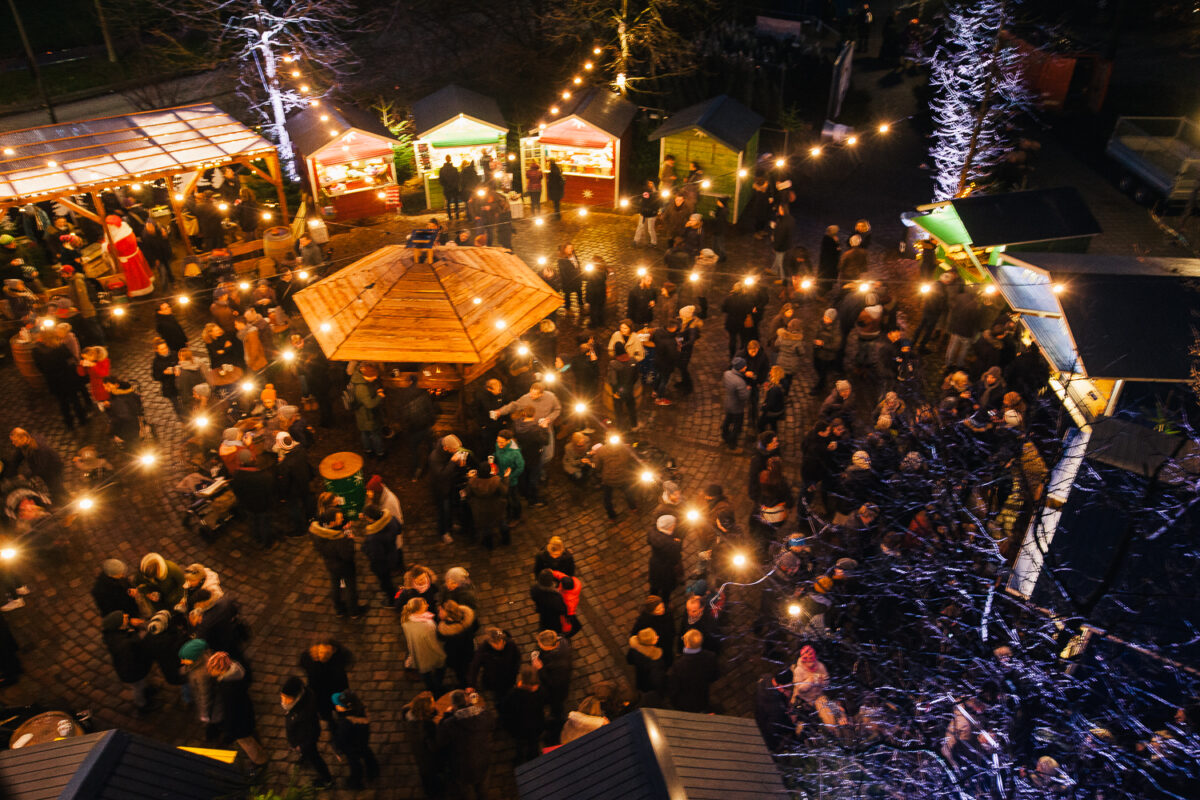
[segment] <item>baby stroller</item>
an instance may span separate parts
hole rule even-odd
[[[196,471],[188,475],[175,487],[184,498],[185,505],[182,515],[182,522],[187,529],[207,540],[212,538],[233,518],[235,511],[236,499],[231,489],[231,483],[228,478],[217,474],[219,467],[213,467],[208,475]]]

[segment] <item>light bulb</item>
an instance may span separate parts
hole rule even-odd
[[[229,207],[227,203],[222,202],[218,204],[218,210],[223,212],[228,210]]]
[[[113,309],[112,314],[115,317],[123,317],[126,312],[125,308],[121,306],[118,306]]]
[[[333,328],[329,322],[322,322],[319,326],[319,330],[322,332],[328,332]]]
[[[185,195],[181,193],[177,193],[173,196],[176,202],[183,202],[185,198]]]
[[[700,181],[701,188],[706,189],[711,188],[711,181],[707,179]]]
[[[301,74],[299,70],[292,70],[291,73],[292,77],[300,77]]]
[[[756,282],[756,277],[752,276],[746,276],[743,280],[743,284],[746,286],[753,286]]]
[[[520,344],[517,349],[517,354],[523,357],[529,355],[530,351],[529,347],[524,344]]]
[[[587,404],[583,402],[576,402],[573,407],[576,414],[581,414],[587,412]]]
[[[647,275],[648,271],[646,267],[642,266],[637,268],[636,273],[638,277],[643,277]]]
[[[563,100],[569,100],[571,96],[571,92],[567,90],[564,90],[561,95]]]
[[[478,297],[476,297],[472,299],[473,304],[478,305],[482,303],[482,298]]]
[[[788,614],[793,617],[798,617],[802,611],[801,606],[797,603],[790,603],[787,608]]]
[[[177,297],[177,302],[181,305],[186,305],[190,303],[190,297],[186,295],[182,295]]]
[[[476,190],[476,195],[481,198],[486,196],[486,190],[481,188]]]
[[[737,171],[737,176],[740,178],[744,178],[748,176],[748,170],[743,168]]]
[[[139,183],[135,183],[130,186],[131,191],[140,192],[143,186]]]
[[[545,222],[543,218],[539,216],[534,218],[534,222],[536,226],[542,226]]]
[[[983,290],[985,295],[994,295],[997,291],[997,287],[993,284],[988,284]]]
[[[547,258],[544,256],[539,256],[537,259],[537,264],[540,266],[544,266],[547,262]]]
[[[83,497],[78,501],[78,505],[80,509],[85,510],[89,510],[94,507],[94,500],[89,497]]]
[[[856,136],[849,136],[846,141],[847,145],[852,146],[856,145],[858,140]]]
[[[583,66],[585,70],[590,71],[594,68],[593,62],[589,61],[585,62]]]
[[[810,148],[809,152],[812,157],[819,157],[822,152],[822,148],[818,146],[813,146],[815,147]]]
[[[778,168],[782,168],[786,166],[786,161],[784,158],[780,158],[775,161],[775,166]]]
[[[139,460],[142,465],[147,466],[153,465],[156,460],[155,453],[147,452],[139,456]]]
[[[1061,283],[1054,283],[1052,286],[1052,291],[1057,294],[1062,293],[1065,289],[1065,285]]]
[[[243,391],[248,393],[254,391],[255,387],[256,388],[254,383],[250,381],[246,381],[241,384],[241,388]]]
[[[55,325],[55,321],[51,318],[48,317],[43,319],[40,324],[43,329],[52,329]]]
[[[641,472],[640,476],[640,480],[644,483],[648,483],[654,481],[654,475],[650,470],[646,470]]]
[[[737,553],[732,557],[732,562],[734,566],[740,568],[745,566],[747,562],[746,556],[741,553]]]
[[[242,291],[247,291],[251,288],[249,282],[243,281],[238,283],[238,288]]]
[[[386,192],[384,191],[379,191],[376,193],[376,197],[381,200],[385,200],[386,198]]]
[[[0,558],[7,560],[11,560],[15,558],[16,554],[16,549],[11,547],[5,547],[2,549],[0,549]]]
[[[699,271],[692,271],[689,276],[689,280],[694,283],[700,281],[701,275]]]
[[[660,191],[660,196],[664,199],[668,199],[671,195],[670,189],[664,189]]]
[[[686,519],[691,522],[699,521],[700,517],[700,512],[695,509],[689,509],[686,513]]]
[[[495,321],[495,328],[502,330],[507,327],[507,323],[503,319]]]
[[[573,79],[573,83],[574,85],[578,85],[582,84],[582,77],[576,75]]]
[[[290,362],[294,361],[296,356],[295,352],[289,349],[282,352],[282,357],[284,361]]]
[[[302,92],[308,92],[310,87],[306,84],[301,84],[298,89]]]
[[[312,218],[307,221],[308,227],[316,229],[322,225],[322,221],[317,218]]]
[[[595,55],[599,55],[602,53],[602,49],[598,46],[593,48],[593,54]]]
[[[580,217],[586,217],[588,214],[588,209],[586,208],[579,208],[578,213]]]
[[[321,115],[320,116],[320,121],[324,122],[328,121],[329,117],[327,114],[323,114]]]
[[[887,123],[883,123],[878,126],[879,133],[884,134],[888,133],[890,129],[890,125]]]
[[[800,288],[805,291],[810,290],[813,284],[812,280],[808,278],[801,279]]]
[[[3,150],[4,154],[10,156],[15,154],[15,150],[11,147],[7,147]]]
[[[621,438],[619,434],[614,433],[609,435],[607,440],[610,445],[616,445],[621,443]]]
[[[208,417],[204,415],[199,415],[194,418],[193,422],[198,428],[202,428],[207,427],[210,421]]]
[[[629,198],[621,198],[619,201],[619,206],[623,208],[628,207],[630,203]]]
[[[508,161],[512,161],[516,160],[516,155],[512,153],[508,153],[510,154],[507,154],[507,159]]]
[[[266,221],[270,221],[272,218],[272,213],[268,211],[264,211],[261,215],[262,220]]]
[[[553,384],[556,380],[556,374],[552,372],[547,372],[542,375],[542,381],[548,384]]]
[[[551,114],[557,115],[559,113],[559,109],[557,106],[553,106],[549,109]]]
[[[297,274],[300,280],[309,280],[309,273],[304,270],[300,270]]]
[[[860,293],[866,293],[870,290],[871,286],[870,282],[863,281],[858,284],[858,289]]]

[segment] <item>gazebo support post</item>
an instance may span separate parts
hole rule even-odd
[[[190,257],[196,254],[190,238],[187,234],[183,214],[183,202],[175,200],[175,193],[170,191],[170,187],[168,185],[168,202],[173,213],[174,219],[186,252]]]
[[[100,224],[107,247],[105,249],[108,254],[115,252],[111,233],[108,226],[104,221],[104,209],[99,192],[91,192],[90,196],[100,218]],[[112,266],[115,272],[119,271],[115,258],[110,258],[110,266]]]
[[[271,178],[271,182],[275,185],[279,204],[280,224],[286,226],[288,223],[288,213],[286,197],[283,186],[282,175],[279,158],[277,152],[272,152],[267,159],[267,163]]]

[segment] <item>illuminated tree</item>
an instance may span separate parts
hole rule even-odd
[[[1002,46],[1001,32],[1008,20],[1007,0],[959,0],[946,7],[945,40],[937,49],[930,60],[930,81],[934,91],[932,110],[934,129],[931,155],[934,165],[934,200],[943,200],[956,196],[971,184],[986,179],[1012,148],[1010,124],[1028,97],[1021,78],[1015,50]]]

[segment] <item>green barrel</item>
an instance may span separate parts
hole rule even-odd
[[[342,498],[344,502],[342,506],[343,515],[348,519],[355,519],[364,507],[366,498],[366,487],[363,472],[363,458],[353,452],[338,452],[325,457],[319,465],[319,470],[327,490]]]

